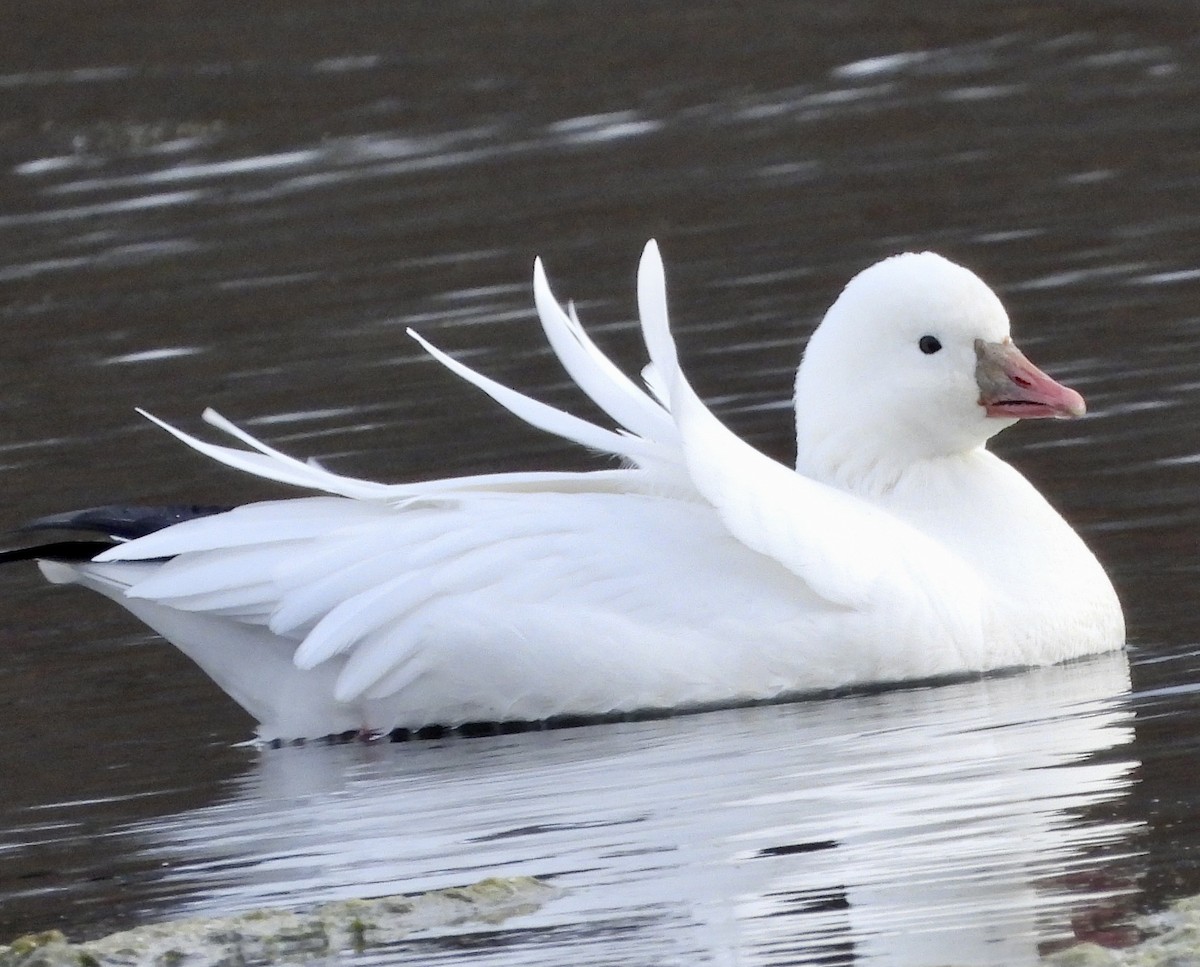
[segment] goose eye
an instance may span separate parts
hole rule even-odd
[[[920,338],[918,345],[921,352],[927,355],[931,355],[941,350],[942,345],[938,339],[931,335],[925,335]]]

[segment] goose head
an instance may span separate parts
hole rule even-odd
[[[974,451],[1001,430],[1024,418],[1076,418],[1085,412],[1080,394],[1058,383],[1031,363],[1012,342],[1007,314],[995,293],[972,272],[931,252],[897,255],[867,268],[850,281],[809,340],[796,378],[798,469],[810,475],[849,487],[887,487],[912,463]]]

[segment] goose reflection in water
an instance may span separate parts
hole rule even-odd
[[[1077,939],[1077,925],[1096,921],[1134,887],[1126,869],[1136,823],[1108,818],[1121,813],[1133,763],[1123,750],[1132,735],[1127,658],[1119,653],[1026,673],[954,684],[656,720],[468,739],[398,744],[309,745],[265,752],[230,801],[132,829],[144,852],[176,869],[181,913],[196,914],[438,888],[492,876],[536,875],[564,890],[542,909],[498,926],[473,925],[400,944],[429,958],[443,945],[461,952],[461,931],[470,931],[473,954],[486,963],[846,963],[911,967],[945,964],[1014,967],[1037,962],[1041,951]]]

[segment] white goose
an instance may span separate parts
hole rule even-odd
[[[270,449],[209,410],[204,418],[251,448],[213,446],[160,423],[184,443],[231,467],[328,495],[253,504],[218,513],[104,509],[39,522],[106,531],[117,543],[91,558],[54,560],[56,544],[28,550],[51,581],[90,586],[117,601],[185,652],[257,720],[262,739],[689,707],[767,699],[801,692],[1045,664],[1122,647],[1125,631],[1120,605],[1105,572],[1077,535],[1022,476],[983,447],[989,438],[1022,417],[1076,417],[1085,411],[1082,398],[1035,368],[1011,343],[1007,315],[993,292],[971,272],[931,253],[898,255],[868,268],[849,283],[809,342],[796,382],[798,466],[794,471],[760,453],[726,429],[701,402],[680,370],[668,324],[662,263],[652,241],[638,268],[638,302],[647,350],[649,395],[619,371],[553,298],[539,262],[533,275],[536,306],[548,339],[572,378],[621,428],[606,430],[505,388],[419,341],[442,363],[532,425],[624,459],[625,469],[575,473],[508,473],[391,486],[340,476]]]

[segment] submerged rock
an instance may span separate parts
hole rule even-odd
[[[94,941],[74,944],[58,931],[26,935],[0,948],[0,967],[215,967],[298,963],[343,952],[359,952],[398,941],[414,931],[447,927],[470,922],[497,923],[514,916],[534,911],[560,891],[533,877],[489,878],[471,886],[407,895],[329,902],[304,912],[264,909],[222,918],[190,918],[139,927]]]
[[[1138,919],[1137,926],[1149,936],[1139,943],[1120,949],[1107,948],[1094,943],[1082,943],[1048,956],[1044,961],[1050,967],[1189,967],[1200,964],[1200,895],[1176,900],[1166,911]]]
[[[297,964],[342,953],[361,952],[394,943],[419,930],[442,929],[468,923],[496,924],[514,916],[531,913],[562,892],[534,877],[489,878],[470,886],[406,895],[329,902],[301,912],[269,908],[228,917],[184,919],[139,927],[85,943],[72,943],[57,929],[23,936],[0,948],[0,967],[244,967],[254,965]],[[1175,901],[1166,911],[1136,921],[1147,939],[1119,950],[1092,943],[1081,943],[1046,956],[1040,963],[1046,967],[1187,967],[1200,964],[1200,895]]]

